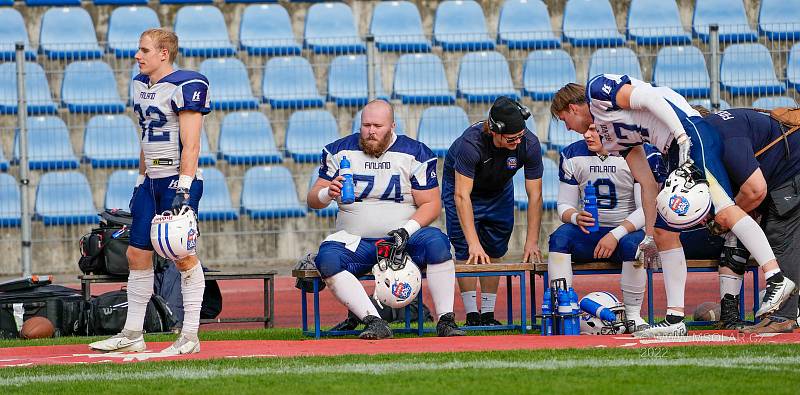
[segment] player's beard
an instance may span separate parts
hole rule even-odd
[[[392,133],[386,133],[385,137],[381,140],[374,139],[369,137],[365,139],[363,136],[360,136],[359,141],[359,146],[364,153],[370,156],[378,157],[384,153],[388,147],[391,141]]]

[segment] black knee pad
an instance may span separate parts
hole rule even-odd
[[[738,247],[730,247],[727,246],[723,247],[719,266],[729,268],[738,275],[744,275],[750,255],[749,251],[747,249]]]

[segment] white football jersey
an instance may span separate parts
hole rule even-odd
[[[367,155],[359,147],[359,133],[338,140],[326,146],[322,151],[319,175],[322,179],[331,180],[339,175],[341,159],[346,156],[350,162],[354,180],[355,202],[351,204],[340,204],[336,222],[336,231],[343,230],[350,234],[370,238],[384,237],[390,231],[401,227],[413,216],[417,208],[412,195],[412,190],[426,190],[438,187],[438,181],[436,173],[437,158],[429,148],[422,143],[405,136],[392,135],[393,140],[388,149],[378,158]]]
[[[581,140],[573,143],[561,150],[559,173],[560,182],[579,187],[581,203],[583,199],[586,185],[590,182],[596,187],[597,204],[600,226],[607,227],[615,227],[621,224],[629,214],[637,209],[634,194],[634,179],[624,158],[617,156],[602,157],[589,150],[585,141]],[[665,174],[665,167],[663,163],[661,154],[650,145],[645,145],[648,162],[658,182],[662,181]],[[580,202],[563,202],[575,207],[580,207]]]
[[[210,98],[208,94],[208,80],[202,74],[192,71],[176,70],[151,86],[148,75],[139,74],[132,81],[133,108],[142,131],[141,142],[146,164],[146,174],[151,178],[162,178],[177,175],[180,169],[180,157],[181,153],[180,132],[178,116],[181,111],[186,110],[196,111],[205,114],[210,113]]]
[[[619,155],[634,146],[649,143],[663,153],[667,152],[674,138],[672,131],[659,119],[648,111],[627,109],[622,109],[616,105],[616,96],[619,89],[626,84],[630,84],[635,87],[649,83],[624,75],[602,74],[591,78],[586,87],[586,95],[589,102],[589,108],[595,124],[607,151],[613,155]],[[689,117],[700,116],[698,112],[691,107],[684,97],[666,86],[653,88],[669,103],[681,121]]]

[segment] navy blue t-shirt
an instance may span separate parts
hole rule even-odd
[[[492,136],[483,132],[483,121],[474,124],[467,128],[459,138],[455,140],[449,149],[444,163],[444,176],[445,182],[455,185],[455,171],[474,180],[471,197],[487,199],[498,196],[512,180],[518,169],[524,167],[525,179],[531,180],[542,178],[543,168],[540,144],[537,136],[526,128],[522,139],[515,150],[511,150],[496,147],[492,141]]]
[[[770,190],[781,185],[795,176],[800,170],[800,133],[793,134],[788,137],[789,153],[787,153],[785,142],[780,142],[772,147],[756,159],[755,153],[777,138],[782,134],[782,126],[768,115],[751,109],[729,109],[704,117],[705,121],[712,125],[722,137],[724,147],[723,152],[723,161],[732,182],[738,188],[751,176],[756,169],[760,168]]]

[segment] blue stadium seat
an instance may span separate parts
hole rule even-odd
[[[775,96],[771,97],[762,97],[757,99],[752,103],[752,107],[764,109],[771,110],[778,107],[789,107],[794,108],[799,107],[797,103],[793,98],[785,96]]]
[[[133,57],[138,50],[141,33],[148,29],[160,27],[160,23],[155,11],[147,7],[135,6],[129,6],[127,7],[119,7],[114,10],[109,18],[108,27],[108,48],[117,58],[128,57]]]
[[[8,170],[9,168],[9,163],[7,159],[6,159],[2,148],[0,148],[0,172],[4,172]]]
[[[463,98],[472,103],[490,103],[500,96],[508,96],[515,99],[519,98],[518,91],[514,89],[513,81],[510,72],[508,63],[503,55],[494,51],[470,53],[463,56],[460,65],[457,86],[458,97]]]
[[[339,106],[362,106],[366,104],[368,100],[368,95],[367,64],[365,55],[343,55],[335,58],[330,63],[328,75],[328,91],[327,100],[335,102]]]
[[[417,135],[417,140],[428,146],[437,156],[444,157],[452,144],[463,132],[466,128],[470,126],[469,118],[462,108],[457,106],[433,106],[425,109],[422,114],[419,123]]]
[[[32,62],[25,62],[25,99],[27,103],[27,110],[29,114],[53,114],[57,112],[57,107],[52,99],[48,81],[43,69],[38,63]],[[0,64],[0,114],[16,114],[18,110],[17,84],[16,63],[9,62]]]
[[[25,5],[28,6],[81,6],[80,0],[25,0]]]
[[[480,5],[472,0],[448,0],[439,3],[435,15],[433,32],[435,45],[440,45],[444,51],[467,51],[492,50],[496,46],[488,34],[484,13]]]
[[[0,6],[13,6],[14,2],[14,0],[0,0]]]
[[[330,112],[323,110],[304,110],[295,112],[290,116],[287,127],[285,138],[285,149],[295,162],[304,163],[314,163],[319,161],[320,155],[324,146],[334,141],[339,138],[338,127],[337,123],[333,116]]]
[[[36,193],[35,211],[35,217],[46,225],[96,224],[99,219],[89,184],[83,173],[76,171],[60,171],[58,172],[49,172],[42,175],[39,181]]]
[[[78,160],[75,156],[70,140],[68,129],[63,121],[55,116],[40,116],[36,117],[28,117],[27,121],[28,135],[28,150],[29,169],[36,170],[69,169],[78,168],[79,164]],[[19,134],[17,130],[14,140],[13,163],[18,164],[20,159],[19,150]]]
[[[351,9],[347,4],[326,2],[312,5],[308,10],[305,21],[304,46],[318,54],[329,54],[362,53],[366,52],[366,47],[359,36]]]
[[[520,170],[516,172],[513,178],[514,190],[514,199],[515,207],[519,210],[525,211],[528,207],[528,198],[524,183],[524,169],[520,169]]]
[[[785,86],[776,78],[772,58],[768,50],[764,45],[757,43],[748,43],[746,44],[732,44],[725,49],[722,56],[720,71],[722,88],[734,95],[770,95],[781,94],[785,92]]]
[[[377,3],[373,11],[370,27],[370,32],[374,37],[376,48],[380,51],[411,52],[430,52],[431,46],[425,35],[419,11],[414,3],[407,1],[389,1]]]
[[[554,34],[551,27],[550,18],[546,5],[540,0],[506,0],[501,8],[497,30],[497,42],[508,46],[509,49],[533,49],[560,48],[560,41]]]
[[[259,4],[247,6],[243,12],[240,25],[239,36],[241,48],[247,51],[248,55],[262,55],[273,56],[300,55],[302,49],[295,39],[289,15],[284,7],[278,4]]]
[[[15,47],[15,43],[22,41],[25,45],[25,55],[26,59],[32,60],[36,58],[35,51],[32,50],[24,20],[20,12],[12,8],[0,8],[0,60],[6,61],[16,59]]]
[[[213,109],[220,110],[229,110],[254,109],[258,108],[259,102],[257,98],[253,95],[247,71],[244,64],[238,58],[216,58],[204,60],[200,66],[200,73],[206,76],[212,91],[212,96],[211,105]]]
[[[128,212],[132,194],[139,172],[138,170],[115,170],[108,178],[104,202],[104,209],[122,209]]]
[[[691,105],[697,105],[702,106],[710,110],[712,108],[710,99],[695,99],[689,101],[690,106]],[[724,100],[720,99],[720,110],[723,110],[731,108],[729,103]]]
[[[234,220],[238,218],[238,213],[233,207],[228,187],[224,176],[218,169],[211,167],[202,168],[203,188],[203,194],[198,207],[198,219],[201,221],[219,221]]]
[[[212,4],[214,0],[160,0],[158,1],[162,4]]]
[[[225,0],[225,3],[276,3],[279,1],[277,0]]]
[[[566,124],[562,121],[556,118],[551,118],[548,129],[548,135],[547,142],[550,149],[559,152],[564,148],[573,142],[581,140],[581,135],[576,132],[567,129]]]
[[[234,56],[236,51],[229,37],[226,23],[220,10],[214,6],[208,5],[192,5],[182,7],[177,13],[175,17],[174,31],[179,36],[179,52],[185,56],[218,57]]]
[[[90,119],[86,126],[83,145],[84,157],[94,168],[117,167],[138,167],[139,163],[140,143],[139,145],[140,132],[129,117],[124,115],[97,115]]]
[[[361,116],[362,110],[359,110],[355,115],[353,119],[351,127],[353,135],[360,132],[361,122]],[[405,135],[405,127],[404,123],[403,118],[395,114],[395,133],[399,135]]]
[[[625,37],[619,32],[611,6],[607,0],[567,0],[564,11],[563,20],[563,32],[564,40],[570,42],[573,46],[586,47],[603,47],[624,45]]]
[[[130,6],[146,6],[149,2],[146,0],[93,0],[94,5],[109,5]]]
[[[21,221],[21,196],[18,183],[14,177],[8,174],[0,174],[0,227],[15,227],[20,225]]]
[[[558,163],[547,157],[542,157],[543,166],[542,187],[543,209],[548,210],[556,209],[557,205],[559,180],[558,175]],[[520,170],[521,172],[525,170]]]
[[[263,101],[268,103],[274,108],[295,108],[320,107],[324,105],[323,97],[319,95],[316,83],[316,78],[310,64],[305,58],[297,56],[290,56],[286,57],[277,57],[269,59],[264,68],[262,83]]]
[[[619,48],[602,48],[598,49],[592,54],[589,65],[588,79],[599,74],[624,74],[630,77],[642,80],[643,78],[640,64],[637,56],[630,48],[624,47]]]
[[[282,156],[275,143],[273,130],[267,117],[261,112],[249,111],[251,112],[237,112],[226,115],[221,124],[219,138],[219,158],[235,165],[250,165],[278,163],[282,163]]]
[[[46,55],[50,59],[87,59],[98,58],[102,56],[102,50],[98,44],[94,26],[91,18],[87,11],[81,8],[73,7],[65,7],[63,8],[50,8],[43,15],[41,19],[39,51]]]
[[[216,156],[214,155],[214,151],[211,150],[208,137],[204,126],[201,130],[201,142],[200,155],[198,159],[198,166],[210,166],[216,164]]]
[[[254,219],[276,219],[292,217],[304,217],[306,213],[306,206],[300,203],[292,176],[288,169],[282,166],[257,166],[249,169],[245,173],[241,195],[241,212],[248,215]]]
[[[333,217],[337,215],[338,211],[338,204],[334,199],[327,207],[319,210],[315,209],[311,209],[317,216],[322,217]],[[309,190],[314,185],[316,181],[319,177],[319,167],[314,167],[311,172],[311,176],[309,182]]]
[[[654,67],[653,79],[654,85],[669,87],[685,97],[708,97],[710,93],[710,80],[704,56],[696,46],[668,46],[660,49],[657,56]]]
[[[399,58],[395,67],[392,98],[402,100],[403,104],[451,104],[455,103],[455,97],[450,90],[442,61],[436,54],[405,54]]]
[[[99,59],[89,61],[79,61],[71,63],[66,67],[61,88],[61,96],[63,104],[72,113],[118,113],[124,111],[125,105],[119,94],[115,77],[109,65]]]
[[[800,91],[800,43],[795,43],[791,48],[788,57],[786,71],[787,83],[789,87]]]
[[[556,92],[567,83],[576,81],[577,79],[575,66],[572,59],[568,53],[560,49],[542,50],[532,51],[528,56],[524,65],[523,72],[523,94],[530,97],[534,100],[540,100],[547,101],[551,100]]]
[[[719,42],[738,43],[757,40],[757,34],[749,26],[744,6],[743,0],[697,0],[695,6],[692,23],[693,29],[693,35],[700,38],[704,43],[708,43],[709,39],[709,25],[714,24],[719,25]]]
[[[640,45],[690,45],[691,37],[684,29],[681,22],[678,7],[675,0],[633,0],[630,4],[627,17],[627,37]]]
[[[788,40],[795,41],[800,39],[800,2],[796,1],[778,0],[762,0],[759,9],[758,29],[760,34],[764,35],[771,40]]]

